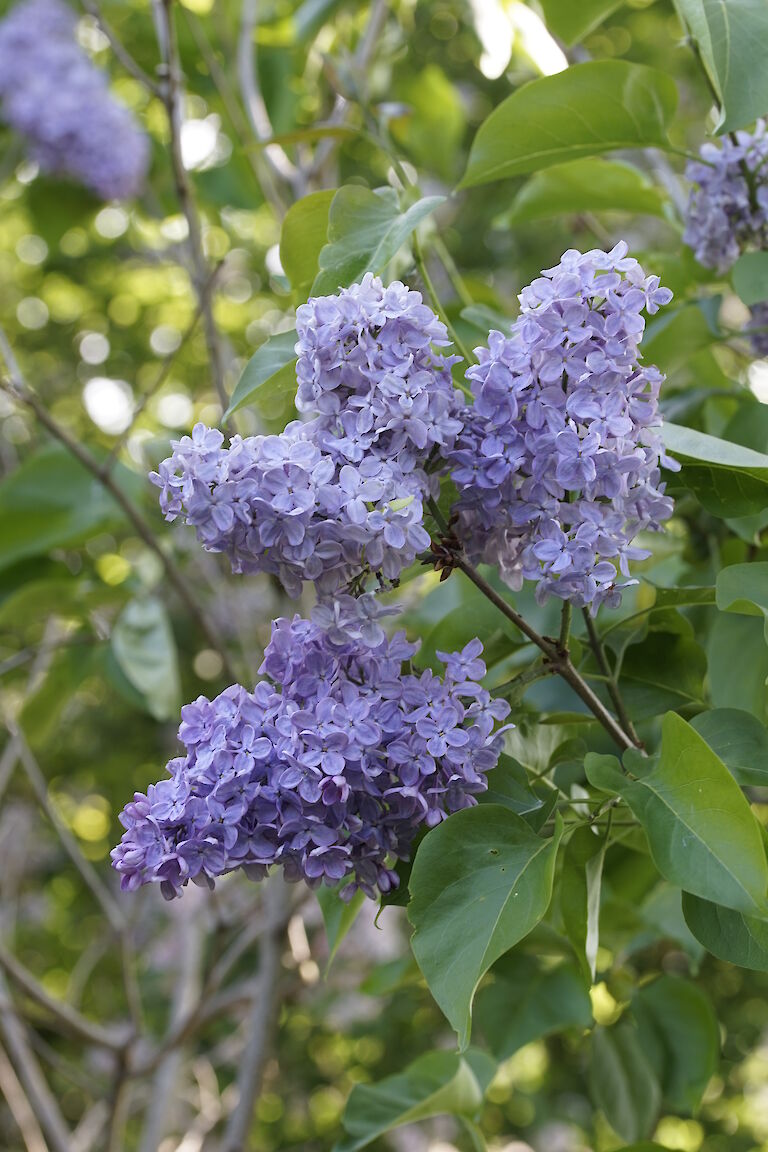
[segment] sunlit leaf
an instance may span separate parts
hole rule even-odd
[[[157,720],[167,720],[177,717],[180,705],[180,684],[175,642],[166,611],[161,601],[152,597],[131,600],[116,621],[111,637],[112,652],[122,672],[141,697],[148,712]]]
[[[535,220],[561,216],[570,213],[596,212],[612,210],[637,214],[664,215],[666,201],[663,193],[651,184],[639,170],[626,163],[598,158],[589,157],[548,168],[532,176],[516,195],[511,207],[494,221],[494,228],[504,228]]]
[[[307,296],[317,273],[320,253],[327,241],[328,221],[330,206],[335,194],[332,190],[311,193],[291,205],[283,219],[280,243],[280,258],[283,269],[298,296]]]
[[[676,424],[664,423],[662,431],[663,440],[667,449],[683,466],[679,481],[682,486],[690,488],[709,511],[718,516],[741,516],[760,511],[768,504],[768,456],[745,447]]]
[[[670,77],[655,69],[618,60],[582,63],[559,73],[529,82],[498,105],[478,129],[460,187],[470,187],[530,172],[556,164],[619,149],[650,146],[664,147],[667,143],[667,130],[677,103],[676,87]]]
[[[294,329],[271,337],[259,347],[246,366],[232,394],[230,405],[225,415],[225,420],[245,404],[253,404],[266,418],[272,418],[290,396],[295,394],[297,387],[295,369],[296,354],[295,347],[297,337]]]

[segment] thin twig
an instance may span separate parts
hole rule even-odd
[[[589,611],[585,608],[583,614],[591,647],[599,667],[606,679],[606,687],[616,710],[617,717],[624,728],[638,746],[640,742],[631,719],[628,713],[616,679],[611,668],[602,642]]]
[[[227,409],[229,401],[226,389],[223,350],[220,335],[214,318],[212,298],[204,292],[210,272],[204,250],[201,221],[189,176],[183,162],[181,144],[183,79],[172,12],[173,0],[153,0],[157,32],[164,75],[163,98],[169,128],[171,162],[178,200],[188,228],[187,246],[190,255],[193,283],[202,308],[204,328],[214,386],[223,410]]]
[[[54,1024],[60,1031],[91,1044],[116,1052],[122,1051],[125,1047],[127,1037],[122,1030],[113,1032],[88,1019],[65,1002],[53,999],[45,990],[14,956],[0,942],[0,965],[13,982],[33,1001],[51,1017]]]
[[[30,1105],[46,1138],[50,1152],[71,1152],[70,1134],[57,1103],[43,1075],[29,1043],[24,1026],[7,994],[4,977],[0,973],[0,1035],[15,1072],[23,1088]]]
[[[81,0],[82,8],[95,19],[104,35],[108,40],[115,56],[127,72],[136,79],[155,97],[162,98],[162,88],[137,62],[126,49],[102,13],[100,5],[94,0]]]
[[[48,1147],[29,1101],[4,1050],[0,1045],[0,1090],[16,1123],[28,1152],[48,1152]]]
[[[125,514],[137,534],[160,561],[169,583],[174,589],[190,614],[197,623],[209,646],[220,655],[224,670],[232,682],[238,678],[227,651],[222,647],[216,630],[172,557],[161,547],[152,530],[138,510],[110,475],[102,475],[99,463],[83,445],[72,437],[50,414],[47,408],[24,382],[4,333],[0,329],[0,352],[9,368],[10,381],[0,379],[0,388],[33,411],[40,422],[102,485]]]

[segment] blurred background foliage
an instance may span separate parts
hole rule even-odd
[[[100,463],[150,526],[159,546],[151,548],[119,505],[26,408],[0,394],[0,687],[9,736],[0,758],[0,921],[3,941],[35,979],[37,991],[0,983],[7,1050],[10,996],[77,1149],[211,1149],[226,1124],[259,998],[275,1006],[248,1146],[261,1152],[331,1149],[350,1088],[397,1071],[423,1052],[454,1042],[408,954],[403,909],[365,907],[326,975],[327,944],[316,900],[276,888],[274,922],[261,892],[241,876],[167,907],[156,890],[119,898],[107,854],[122,832],[115,816],[134,790],[144,790],[173,753],[179,704],[228,683],[222,650],[243,680],[254,679],[271,617],[292,610],[266,578],[232,579],[217,558],[202,554],[189,531],[163,526],[146,473],[196,420],[217,424],[221,414],[185,247],[189,228],[174,185],[165,109],[115,58],[95,16],[84,10],[79,35],[153,138],[149,190],[133,204],[100,204],[78,187],[42,176],[10,134],[3,135],[0,162],[0,322],[46,412]],[[389,156],[359,129],[374,121],[418,174],[423,195],[451,192],[479,123],[517,85],[581,59],[621,59],[654,65],[677,80],[681,103],[673,131],[679,148],[696,149],[707,128],[711,99],[669,0],[583,5],[575,0],[398,0],[373,6],[348,0],[274,0],[259,5],[252,41],[269,129],[291,161],[293,177],[277,187],[248,123],[236,75],[242,5],[232,0],[181,0],[174,7],[186,84],[181,152],[197,203],[229,394],[256,347],[290,327],[297,302],[280,261],[281,218],[293,198],[347,182],[376,188],[393,180]],[[550,1039],[540,1004],[508,1003],[518,1027],[500,1040],[502,1062],[489,1090],[480,1122],[492,1148],[512,1152],[607,1152],[623,1144],[594,1107],[581,1035],[591,1016],[608,1025],[650,972],[693,973],[721,1021],[722,1060],[695,1117],[663,1112],[654,1138],[672,1152],[756,1152],[768,1149],[768,976],[707,959],[633,844],[619,842],[608,853],[597,983],[586,1006],[576,994],[572,1027]],[[593,169],[570,209],[551,185],[507,180],[450,196],[432,224],[463,280],[434,271],[449,313],[467,343],[483,336],[460,312],[468,301],[512,317],[519,289],[567,248],[627,241],[645,265],[691,304],[649,332],[644,354],[668,373],[664,404],[671,417],[766,452],[768,439],[768,363],[751,364],[718,325],[738,329],[745,312],[736,297],[719,298],[680,241],[680,227],[669,207],[683,162],[648,153],[633,160],[645,175],[619,212]],[[637,707],[695,709],[700,699],[749,709],[765,720],[768,665],[759,621],[700,609],[659,615],[631,656]],[[478,634],[504,654],[489,682],[503,683],[520,657],[459,575],[443,586],[428,572],[403,586],[410,630],[425,637],[425,658]],[[644,569],[653,582],[711,585],[718,566],[755,555],[752,529],[731,533],[691,500],[681,500],[677,518]],[[514,755],[535,772],[556,761],[564,774],[585,748],[562,687],[554,680],[532,687],[517,707]],[[114,1056],[70,1033],[44,1004],[46,996],[99,1022],[139,1019],[146,1037],[147,1073],[129,1079]],[[151,77],[159,54],[150,6],[140,0],[107,0],[102,11],[122,45]],[[375,1146],[415,1152],[470,1148],[472,1139],[447,1118],[400,1130]],[[168,1052],[150,1055],[196,1001],[223,955],[230,965],[224,992],[202,996],[202,1019]],[[528,991],[559,951],[544,925],[518,951]],[[168,582],[161,556],[170,556],[204,606],[215,644]],[[12,1109],[0,1103],[0,1147],[25,1148]],[[240,432],[282,426],[283,411],[266,420],[247,407],[238,414]],[[271,986],[254,989],[270,939],[280,961]],[[418,281],[407,252],[394,259],[390,273]],[[94,895],[93,879],[121,911],[113,923]],[[477,1015],[493,1048],[494,1005]],[[317,138],[311,127],[331,120],[346,131]],[[548,613],[530,602],[530,618],[546,630]],[[550,717],[546,727],[525,723],[535,708]]]

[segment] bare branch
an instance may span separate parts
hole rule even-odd
[[[38,982],[14,956],[0,942],[0,965],[13,982],[33,1001],[50,1015],[54,1024],[58,1029],[87,1043],[99,1046],[118,1053],[123,1050],[129,1037],[123,1029],[112,1032],[89,1020],[79,1012],[63,1001],[59,1001],[50,996]]]
[[[269,1054],[268,1045],[279,1002],[276,992],[280,974],[280,957],[283,931],[276,926],[265,933],[260,943],[258,985],[254,996],[252,1009],[247,1021],[246,1046],[242,1056],[237,1079],[238,1101],[228,1121],[220,1152],[240,1152],[247,1146],[254,1105],[260,1091],[264,1068]],[[265,910],[268,920],[272,919],[281,907],[285,909],[286,899],[282,877],[272,876],[265,891]]]
[[[49,1152],[48,1146],[28,1100],[4,1049],[0,1045],[0,1090],[19,1129],[28,1152]]]
[[[0,974],[0,1036],[20,1084],[46,1138],[50,1152],[71,1152],[70,1135],[57,1103],[50,1090],[27,1039],[26,1031],[8,996],[4,975]]]

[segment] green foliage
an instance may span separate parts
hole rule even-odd
[[[768,253],[760,251],[744,253],[735,263],[732,270],[731,276],[734,289],[745,305],[749,306],[759,303],[768,299]]]
[[[402,1072],[373,1085],[358,1085],[352,1090],[341,1121],[348,1135],[336,1145],[334,1152],[355,1152],[367,1146],[383,1133],[407,1123],[443,1114],[472,1118],[477,1114],[481,1106],[485,1089],[493,1075],[494,1066],[488,1055],[470,1049],[462,1056],[446,1052],[429,1053],[421,1057]]]
[[[539,0],[548,28],[569,47],[577,43],[597,27],[614,11],[621,5],[622,0],[585,0],[575,5],[568,0]]]
[[[768,12],[761,0],[728,0],[727,4],[716,0],[675,0],[679,13],[694,37],[711,82],[719,96],[722,108],[717,131],[725,133],[748,125],[768,110],[768,80],[760,63],[760,47],[768,33]]]
[[[594,212],[611,210],[661,216],[665,215],[665,198],[639,170],[626,163],[590,157],[549,167],[531,177],[517,194],[510,209],[502,214],[493,224],[497,229],[507,228],[534,220],[552,218],[571,213]]]
[[[593,1031],[591,1046],[591,1085],[594,1102],[603,1112],[612,1128],[625,1140],[635,1141],[650,1135],[655,1125],[661,1098],[659,1084],[645,1054],[638,1030],[627,1020],[622,1020],[611,1028],[599,1027]]]
[[[723,763],[689,724],[672,712],[663,719],[661,750],[655,761],[632,751],[625,754],[625,762],[634,779],[623,776],[613,758],[588,756],[585,765],[588,777],[593,786],[622,795],[644,828],[656,866],[670,882],[697,895],[751,915],[768,913],[768,867],[760,829],[741,791]]]
[[[726,517],[741,516],[763,510],[768,496],[768,456],[697,431],[666,422],[663,431],[664,442],[668,450],[683,466],[679,483],[690,489],[712,515]]]
[[[292,402],[296,389],[295,360],[296,331],[292,330],[272,337],[261,346],[249,361],[233,393],[230,405],[224,416],[228,418],[243,406],[251,404],[267,419],[273,419],[281,414],[287,401]]]
[[[674,1110],[693,1112],[697,1109],[709,1081],[717,1070],[720,1050],[720,1036],[718,1024],[711,1004],[705,993],[694,984],[678,977],[665,975],[639,989],[632,1003],[632,1012],[638,1023],[642,1049],[657,1074],[665,1103]]]
[[[562,824],[556,825],[554,835],[547,840],[535,834],[523,820],[508,809],[494,804],[457,812],[425,837],[417,852],[409,884],[411,899],[407,912],[414,931],[412,942],[413,952],[434,997],[458,1034],[462,1051],[469,1041],[473,997],[478,984],[495,960],[525,937],[546,912],[551,896],[555,860]]]
[[[175,643],[166,611],[161,601],[153,597],[130,600],[116,621],[111,634],[111,648],[117,664],[131,686],[138,692],[147,711],[158,721],[171,720],[178,714],[181,702],[180,682]]]
[[[327,243],[319,253],[319,272],[312,287],[312,295],[337,292],[339,288],[360,281],[366,272],[381,272],[415,230],[420,222],[433,212],[445,199],[440,196],[425,197],[413,204],[405,211],[401,211],[397,195],[393,189],[383,188],[373,192],[356,185],[339,188],[332,201],[328,217]]]
[[[674,113],[677,97],[673,80],[654,69],[621,61],[603,61],[577,65],[555,75],[530,82],[503,101],[482,124],[473,143],[467,167],[460,187],[471,187],[585,157],[621,149],[653,145],[664,147],[667,141],[666,131]]]

